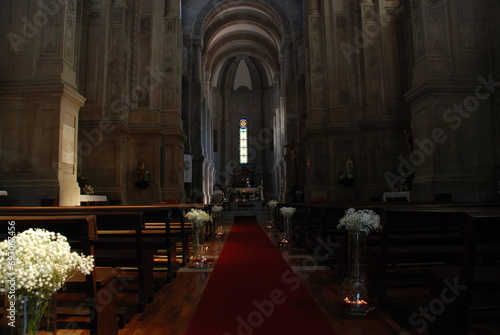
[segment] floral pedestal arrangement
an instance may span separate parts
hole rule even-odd
[[[217,228],[215,230],[215,237],[223,237],[225,234],[224,228],[223,226],[219,224],[221,213],[223,211],[223,207],[218,205],[216,205],[212,207],[212,215],[214,224]]]
[[[212,222],[213,218],[206,212],[202,210],[195,209],[191,209],[185,216],[192,222],[193,226],[193,242],[192,240],[193,251],[191,257],[191,263],[197,268],[204,268],[209,267],[209,261],[205,256],[204,243],[205,239],[204,235],[205,223],[208,222]]]
[[[339,293],[340,301],[342,306],[347,313],[351,315],[365,315],[369,312],[374,309],[373,297],[371,296],[366,277],[366,236],[364,233],[354,232],[348,232],[348,253],[349,271],[347,276],[342,283]]]
[[[267,204],[267,206],[269,210],[269,221],[266,226],[266,229],[269,230],[273,230],[275,226],[275,210],[279,202],[276,200],[270,200]]]
[[[208,260],[204,254],[204,236],[203,227],[201,228],[195,228],[193,235],[193,251],[191,259],[192,264],[197,268],[205,268],[209,266]]]
[[[292,225],[292,221],[291,219],[296,210],[295,208],[291,207],[283,207],[279,210],[280,214],[284,217],[284,223],[283,232],[277,241],[280,246],[286,246],[290,244],[292,240],[293,229]]]
[[[46,315],[57,291],[62,288],[65,282],[78,271],[86,275],[92,272],[94,264],[93,256],[85,256],[72,252],[69,244],[64,236],[41,229],[29,229],[0,242],[0,293],[4,294],[9,298],[8,305],[10,309],[7,318],[11,327],[20,334],[34,335],[38,333],[42,321]]]
[[[379,216],[370,210],[361,210],[357,211],[351,208],[347,210],[345,215],[340,221],[338,228],[343,228],[348,230],[348,275],[342,283],[339,292],[339,302],[342,308],[350,315],[365,315],[375,308],[375,302],[366,277],[366,239],[368,234],[372,231],[381,229]]]

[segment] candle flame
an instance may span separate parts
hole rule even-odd
[[[353,301],[351,301],[347,296],[344,300],[345,303],[352,305],[368,305],[368,304],[365,300],[361,299],[357,299]]]

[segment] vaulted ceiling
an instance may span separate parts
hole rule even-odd
[[[259,85],[271,86],[280,70],[280,57],[283,53],[285,36],[290,32],[290,25],[279,12],[279,8],[263,1],[212,1],[213,5],[205,16],[201,16],[195,26],[194,34],[199,36],[204,60],[204,70],[208,80],[216,87],[221,83],[221,76],[229,74],[236,76],[229,81],[233,83],[246,83],[246,87],[255,83],[254,79],[248,79],[249,74],[256,70],[261,72]],[[224,69],[234,69],[228,72]]]

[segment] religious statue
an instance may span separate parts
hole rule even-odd
[[[349,156],[346,163],[346,170],[347,178],[354,178],[353,171],[353,163],[351,157]]]
[[[146,170],[145,162],[142,160],[140,160],[137,166],[137,170],[138,178],[136,182],[135,181],[135,186],[140,189],[148,188],[147,187],[151,184],[150,183],[149,171]]]
[[[347,160],[345,165],[345,169],[341,170],[340,171],[338,175],[339,177],[339,181],[342,185],[346,186],[350,186],[354,184],[355,182],[353,170],[353,162],[350,156],[349,156]]]

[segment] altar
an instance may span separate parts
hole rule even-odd
[[[108,200],[106,195],[80,195],[80,199],[81,205],[101,205],[106,204]]]
[[[250,201],[260,201],[264,199],[263,194],[263,188],[259,187],[236,187],[234,189],[236,196],[237,199],[245,200]]]
[[[3,197],[4,197],[8,196],[8,192],[4,190],[0,190],[0,198]],[[3,201],[0,201],[0,205],[3,205],[2,202]]]

